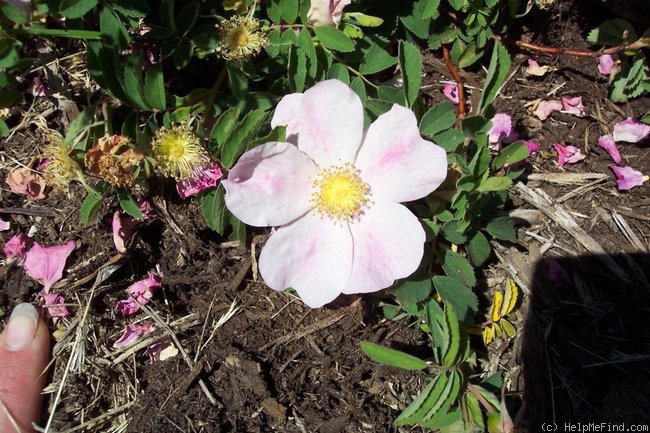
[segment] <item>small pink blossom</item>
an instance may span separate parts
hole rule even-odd
[[[200,170],[194,172],[189,178],[178,181],[176,185],[177,191],[181,198],[184,199],[198,194],[204,190],[215,187],[218,181],[223,175],[218,164],[215,163],[201,168]]]
[[[448,98],[451,102],[455,104],[459,104],[458,84],[454,83],[450,83],[448,82],[443,84],[443,92],[444,96]]]
[[[617,142],[622,141],[632,143],[640,142],[650,135],[650,125],[638,121],[632,117],[628,117],[627,119],[616,124],[613,129],[613,139]]]
[[[113,343],[113,348],[120,348],[129,346],[133,344],[156,329],[156,326],[153,324],[146,324],[142,325],[138,324],[127,324],[124,331],[122,335],[118,340]]]
[[[139,221],[120,210],[114,212],[112,220],[112,231],[114,244],[118,252],[123,253],[127,251],[126,244],[131,237],[132,237],[141,221]],[[143,221],[155,218],[155,212],[150,202],[145,200],[144,200],[139,203],[139,207],[143,217]]]
[[[611,157],[616,164],[620,166],[622,159],[615,142],[612,136],[608,135],[604,135],[598,138],[598,143],[599,147],[603,148]]]
[[[598,58],[598,69],[601,74],[606,75],[610,75],[611,72],[616,63],[614,57],[610,55],[603,55]]]
[[[545,120],[552,112],[557,111],[561,111],[563,108],[562,102],[554,100],[550,101],[540,101],[537,107],[533,113],[536,116],[541,120]]]
[[[59,294],[50,293],[43,291],[39,294],[43,299],[45,307],[49,316],[53,319],[53,323],[56,324],[59,318],[69,317],[70,313],[65,304],[65,300],[63,296]]]
[[[61,279],[65,264],[67,259],[75,247],[75,242],[72,240],[62,245],[57,245],[49,247],[43,247],[35,241],[33,246],[25,253],[24,268],[31,277],[44,285],[42,293],[47,294],[52,286]]]
[[[574,97],[562,97],[561,100],[563,111],[567,112],[567,113],[575,115],[582,118],[585,114],[584,108],[581,95]]]
[[[535,156],[538,152],[541,147],[541,144],[533,141],[524,140],[524,144],[528,147],[528,150],[529,156]]]
[[[648,180],[648,176],[645,176],[640,172],[629,166],[620,167],[613,164],[607,165],[614,173],[617,179],[617,186],[618,190],[622,191],[629,190],[635,187],[640,186],[646,181]]]
[[[289,94],[280,100],[271,123],[272,128],[284,124],[288,142],[269,142],[245,152],[223,181],[226,206],[242,222],[255,226],[277,226],[260,253],[259,264],[260,274],[271,289],[281,291],[291,286],[307,305],[314,308],[327,304],[341,294],[374,292],[390,286],[398,279],[411,275],[420,265],[426,236],[418,219],[401,203],[423,198],[441,185],[447,174],[447,158],[445,150],[421,137],[415,115],[411,110],[396,104],[364,130],[364,112],[361,100],[347,85],[337,80],[325,80],[302,93]]]
[[[147,304],[153,296],[155,291],[156,291],[162,287],[162,273],[154,271],[149,271],[147,278],[136,282],[131,285],[126,289],[129,294],[129,298],[127,299],[118,301],[115,309],[117,313],[123,316],[131,315],[140,310],[140,304],[143,305]]]
[[[24,196],[29,200],[39,200],[45,198],[45,194],[44,193],[46,185],[45,179],[27,167],[20,167],[9,172],[5,180],[12,192]]]
[[[558,143],[552,145],[558,154],[557,164],[561,167],[566,164],[573,164],[583,160],[585,156],[580,149],[574,146],[564,146]]]
[[[352,0],[312,0],[307,16],[310,24],[317,26],[337,26],[339,25],[344,7],[350,4]]]
[[[22,257],[26,252],[31,247],[33,243],[32,239],[23,233],[19,233],[8,240],[3,248],[3,251],[8,261],[16,257]]]
[[[547,65],[543,66],[540,66],[535,58],[530,58],[527,60],[528,66],[525,70],[525,75],[539,76],[543,76],[551,70],[551,67]]]
[[[9,230],[11,225],[9,221],[5,221],[4,219],[0,218],[0,231],[4,231]]]

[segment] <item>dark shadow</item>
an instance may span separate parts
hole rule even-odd
[[[558,431],[578,431],[578,423],[610,423],[603,431],[629,431],[630,424],[643,424],[650,426],[650,254],[621,254],[613,256],[584,256],[569,258],[544,259],[537,263],[532,281],[521,355],[525,385],[522,423],[532,432],[544,431],[543,423],[555,423]],[[616,430],[622,423],[626,423],[628,430]]]

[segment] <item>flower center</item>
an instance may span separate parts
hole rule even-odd
[[[245,25],[241,25],[233,29],[229,37],[229,44],[230,48],[234,50],[240,48],[245,47],[249,40],[249,37],[247,29]]]
[[[339,166],[334,166],[321,170],[313,182],[314,190],[310,200],[319,214],[328,216],[332,219],[337,221],[357,219],[363,214],[364,208],[368,205],[370,196],[370,186],[359,177],[359,170],[349,163]]]
[[[185,141],[180,137],[169,137],[165,144],[167,147],[167,151],[166,153],[170,159],[179,159],[183,157],[186,151],[185,147]]]

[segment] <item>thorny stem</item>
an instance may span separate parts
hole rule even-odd
[[[521,48],[550,55],[566,55],[576,57],[585,57],[596,58],[605,55],[613,55],[629,49],[637,49],[641,47],[635,42],[627,42],[617,46],[598,51],[588,51],[572,50],[556,47],[549,47],[530,43],[519,40],[511,41],[499,35],[494,35],[494,39],[500,41],[511,44]]]
[[[445,63],[457,85],[458,96],[459,100],[457,111],[458,117],[459,119],[463,119],[466,113],[465,100],[464,90],[463,86],[463,82],[458,71],[451,60],[449,50],[446,45],[442,45],[443,56]]]

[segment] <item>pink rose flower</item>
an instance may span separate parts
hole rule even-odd
[[[304,92],[287,95],[279,102],[271,126],[286,125],[287,142],[268,142],[245,153],[222,182],[226,192],[225,201],[229,210],[244,223],[255,226],[277,226],[261,252],[258,269],[267,285],[278,292],[292,286],[308,306],[315,308],[330,302],[340,294],[376,292],[393,284],[396,279],[407,277],[416,270],[422,258],[425,234],[419,221],[401,202],[416,200],[429,194],[444,181],[447,171],[447,159],[445,150],[420,136],[414,112],[397,104],[380,116],[364,131],[364,111],[360,99],[348,86],[337,80],[326,80]]]
[[[650,125],[638,121],[632,117],[628,117],[627,119],[616,124],[613,129],[613,139],[617,142],[622,141],[632,143],[636,143],[641,141],[650,135]]]
[[[148,277],[132,284],[126,289],[129,294],[129,298],[127,299],[118,301],[115,308],[117,313],[123,316],[125,316],[133,314],[140,310],[140,305],[146,305],[153,296],[154,292],[162,287],[162,273],[154,271],[149,271]]]
[[[613,171],[617,179],[617,186],[618,190],[622,191],[629,190],[635,187],[640,186],[646,181],[648,180],[648,176],[645,176],[640,172],[631,167],[626,166],[622,167],[617,166],[611,163],[608,167]]]
[[[62,245],[57,245],[49,247],[43,247],[35,241],[33,245],[25,254],[24,267],[29,276],[38,281],[44,285],[42,292],[47,294],[52,286],[61,279],[65,264],[67,259],[75,247],[75,242],[72,240]]]
[[[611,157],[616,164],[620,166],[622,159],[615,142],[612,136],[608,135],[604,135],[598,138],[598,146],[604,149]]]
[[[557,143],[552,145],[557,152],[558,156],[557,164],[561,167],[566,164],[573,164],[583,160],[585,156],[580,149],[574,146],[564,146]]]
[[[312,0],[307,15],[309,23],[315,26],[338,26],[342,16],[343,8],[351,3],[351,0]]]

